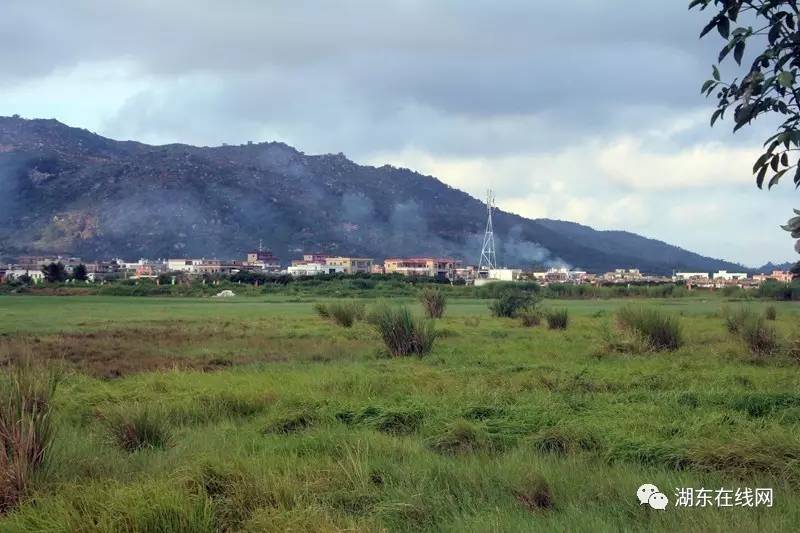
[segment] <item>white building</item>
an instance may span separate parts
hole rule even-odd
[[[196,273],[199,271],[199,267],[203,264],[204,260],[200,259],[167,259],[167,270],[170,272],[179,272]]]
[[[13,280],[18,279],[26,275],[31,278],[32,282],[39,283],[44,281],[44,276],[43,272],[39,270],[17,269],[13,269],[6,272],[6,278]]]
[[[746,280],[748,275],[745,273],[730,273],[726,271],[722,270],[713,274],[713,279],[723,281],[733,281]]]
[[[691,281],[689,280],[698,281],[708,281],[710,277],[708,273],[690,272],[678,272],[674,274],[674,280],[678,280]]]
[[[345,273],[345,268],[340,265],[331,265],[319,263],[304,263],[291,266],[287,268],[287,273],[292,276],[297,277],[322,275],[323,274],[328,274]]]

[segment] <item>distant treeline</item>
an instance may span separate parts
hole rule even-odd
[[[278,295],[320,297],[415,297],[421,288],[436,286],[450,297],[462,298],[491,299],[510,289],[532,292],[544,298],[561,299],[650,298],[676,298],[706,294],[716,294],[730,298],[762,298],[800,301],[800,279],[792,283],[766,282],[757,289],[747,290],[733,286],[718,290],[690,288],[682,284],[577,285],[568,283],[551,284],[544,286],[534,282],[494,282],[479,286],[467,285],[463,282],[453,284],[425,277],[407,277],[399,275],[363,274],[350,275],[336,274],[296,278],[286,275],[270,275],[248,272],[243,272],[230,276],[208,276],[204,278],[189,278],[163,274],[159,279],[119,280],[102,284],[69,283],[30,285],[8,283],[0,285],[0,293],[61,294],[91,294],[133,296],[210,296],[227,289],[234,291],[237,295],[250,296]]]

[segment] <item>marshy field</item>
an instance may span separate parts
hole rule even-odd
[[[353,301],[350,328],[334,315],[342,300],[286,297],[176,298],[101,296],[0,296],[0,360],[4,365],[4,394],[38,390],[32,409],[51,434],[44,454],[25,468],[0,463],[15,478],[2,480],[0,532],[121,531],[132,532],[219,531],[790,531],[800,524],[800,309],[798,302],[730,301],[718,296],[652,299],[547,300],[535,316],[497,317],[490,312],[488,300],[450,298],[442,317],[425,324],[424,354],[392,355],[382,323],[398,318],[389,312],[402,304],[412,311],[414,324],[422,325],[423,308],[415,298],[395,298],[379,306],[373,299]],[[769,487],[775,496],[772,507],[675,507],[675,490],[682,487],[721,489]],[[656,484],[671,502],[665,511],[639,505],[635,491],[644,483]]]

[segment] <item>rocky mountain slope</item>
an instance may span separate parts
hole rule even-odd
[[[120,256],[127,258],[192,256],[239,257],[262,241],[286,261],[303,250],[376,257],[431,254],[456,256],[474,264],[478,258],[485,221],[485,206],[478,200],[433,178],[403,168],[358,166],[343,155],[307,155],[283,143],[263,143],[238,146],[202,147],[179,145],[151,146],[135,142],[119,142],[51,120],[25,120],[13,116],[0,120],[0,255],[27,253],[67,253],[89,258]],[[508,266],[562,263],[599,272],[618,267],[637,267],[650,272],[668,273],[674,269],[687,270],[741,269],[741,267],[626,232],[600,231],[569,222],[528,219],[498,210],[495,221],[499,260]]]

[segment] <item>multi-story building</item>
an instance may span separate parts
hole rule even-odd
[[[41,269],[32,269],[34,270],[26,269],[17,268],[13,269],[10,269],[5,272],[5,279],[12,280],[18,280],[26,276],[30,278],[33,283],[39,283],[44,281],[44,275]]]
[[[364,273],[370,273],[373,265],[373,259],[369,258],[347,257],[326,257],[324,264],[335,267],[341,267],[343,272],[347,274]]]
[[[292,261],[292,265],[295,266],[306,264],[325,264],[327,259],[329,256],[327,254],[315,253],[310,254],[304,254],[302,259]]]
[[[421,257],[414,257],[410,258],[392,258],[384,260],[384,269],[386,274],[396,273],[408,276],[415,276],[430,277],[442,279],[455,280],[455,270],[460,267],[461,262],[451,258]]]
[[[721,270],[713,274],[713,280],[718,281],[737,281],[746,280],[748,276],[746,273],[731,273],[724,270]]]
[[[696,272],[676,272],[672,278],[676,281],[685,281],[697,283],[701,283],[708,282],[710,277],[708,273]]]
[[[345,273],[342,266],[328,265],[324,263],[302,262],[303,263],[294,264],[287,268],[287,273],[292,276],[297,277],[313,276],[325,274],[330,274]]]
[[[281,268],[279,259],[268,250],[257,250],[249,252],[246,257],[245,266],[254,268],[269,272],[278,272]]]

